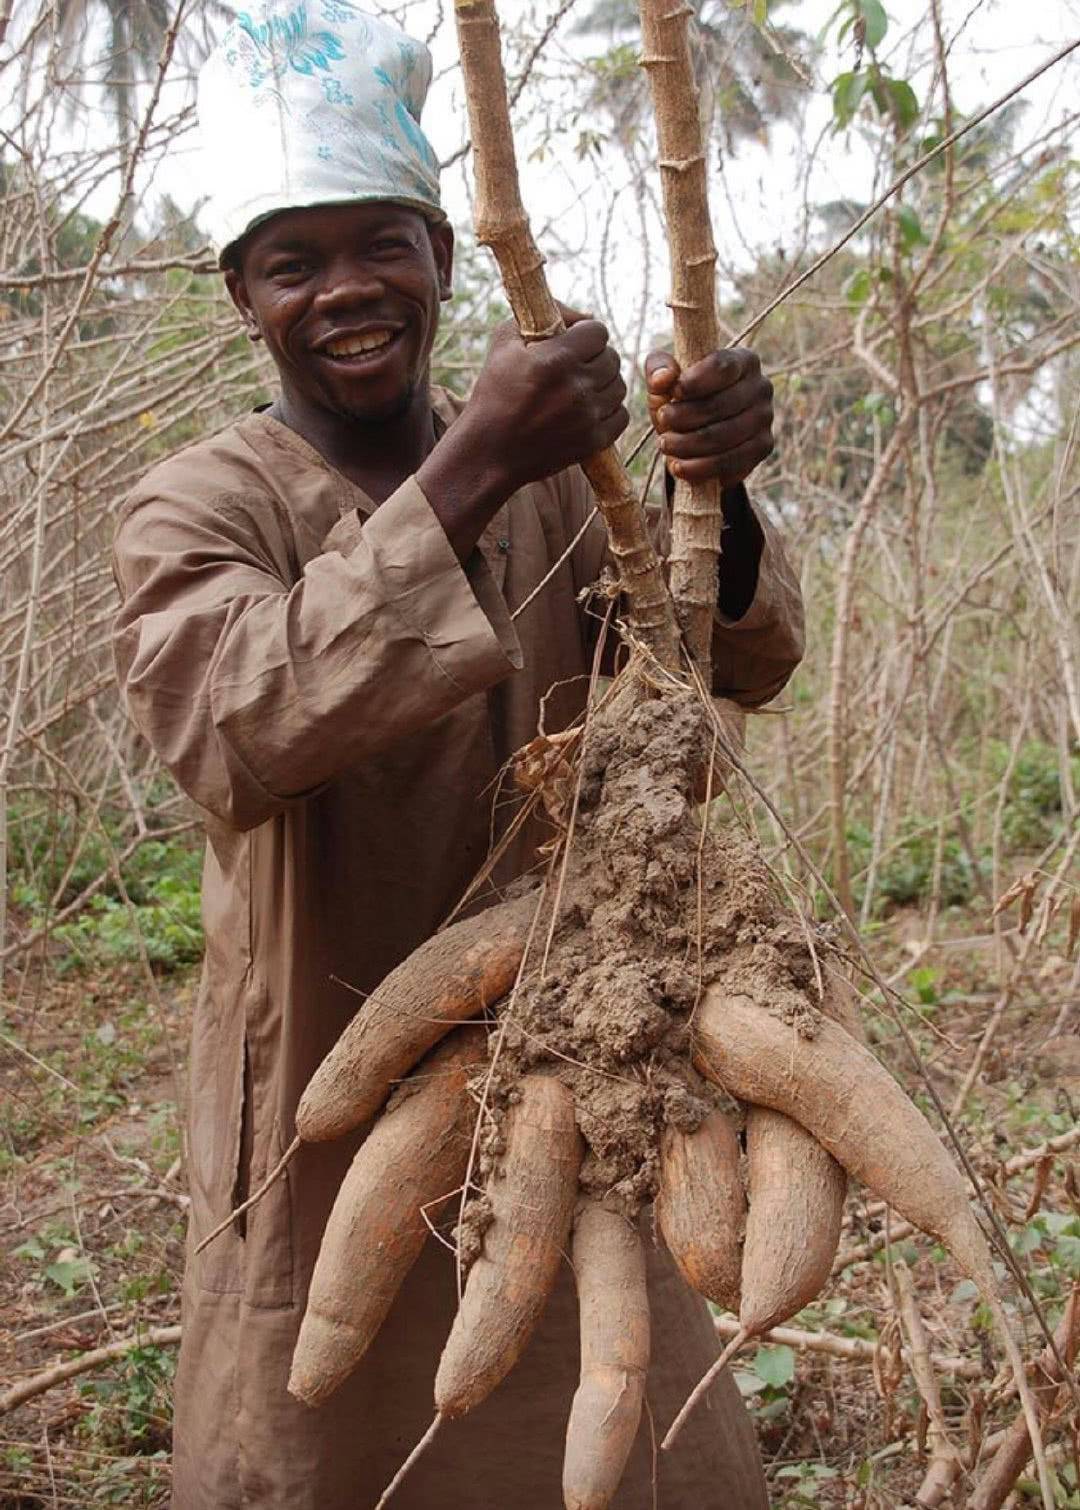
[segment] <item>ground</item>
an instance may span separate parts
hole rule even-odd
[[[185,1211],[174,1076],[168,1044],[182,1056],[195,973],[183,968],[158,977],[156,995],[138,964],[86,964],[66,969],[60,956],[46,978],[9,979],[0,1026],[0,1241],[0,1391],[44,1368],[120,1338],[177,1325]],[[748,1351],[735,1370],[756,1421],[775,1506],[890,1507],[909,1503],[922,1474],[920,1399],[900,1345],[893,1273],[882,1257],[885,1220],[862,1191],[852,1192],[841,1250],[878,1249],[843,1268],[821,1299],[790,1324],[797,1329],[870,1344],[865,1358],[841,1358],[771,1342]],[[1076,1133],[1080,1061],[1074,966],[1045,944],[1005,1012],[987,1064],[986,1082],[968,1101],[962,1131],[1052,1323],[1080,1269],[1080,1211],[1067,1151],[1048,1166],[1035,1209],[1037,1163],[1003,1181],[1003,1162],[1048,1139]],[[118,1361],[60,1384],[0,1418],[0,1507],[165,1505],[169,1480],[169,1388],[176,1348],[159,1337]],[[984,912],[950,910],[938,930],[943,942],[921,950],[922,926],[915,912],[899,909],[876,928],[872,944],[879,967],[920,1004],[908,1019],[944,1101],[949,1105],[998,998],[999,963]],[[955,1362],[939,1370],[945,1408],[959,1444],[1010,1419],[1015,1407],[993,1385],[1000,1356],[968,1284],[934,1245],[920,1237],[897,1240],[891,1252],[909,1263],[934,1356]],[[868,999],[865,1014],[874,1049],[925,1105],[889,1015]],[[1041,1346],[1029,1314],[1023,1322],[1029,1357]],[[1074,1474],[1065,1504],[1080,1507],[1074,1467],[1066,1460],[1060,1471]]]

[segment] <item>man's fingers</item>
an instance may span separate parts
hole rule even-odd
[[[659,443],[665,457],[683,459],[710,457],[719,459],[757,436],[771,437],[772,410],[761,406],[756,406],[735,417],[685,433],[670,431],[664,433]]]
[[[746,380],[725,391],[700,400],[677,400],[662,404],[656,415],[657,427],[664,432],[688,433],[733,418],[749,410],[761,407],[771,407],[772,389],[767,379],[759,378]]]
[[[573,352],[574,356],[580,361],[590,361],[601,355],[609,345],[609,332],[601,322],[584,316],[581,320],[571,326],[555,340]]]
[[[583,321],[594,319],[591,313],[580,311],[559,301],[554,301],[568,329]]]
[[[691,459],[672,459],[667,464],[675,476],[690,482],[698,482],[716,478],[725,486],[732,486],[747,479],[756,467],[772,453],[774,445],[771,433],[760,433],[734,450],[723,454]]]
[[[679,368],[675,359],[669,352],[657,351],[648,353],[645,360],[644,369],[646,384],[650,398],[662,398],[671,394],[679,378]]]
[[[680,399],[704,399],[730,388],[745,377],[753,377],[760,374],[760,360],[755,353],[745,348],[731,348],[713,352],[687,369],[680,378]]]
[[[601,443],[599,449],[602,450],[614,445],[629,425],[629,414],[624,406],[619,405],[612,414],[602,421],[599,430]]]
[[[621,373],[621,363],[618,353],[608,345],[595,357],[588,361],[585,370],[589,379],[598,386],[603,386],[609,383]]]
[[[613,379],[596,393],[596,413],[602,418],[608,417],[621,407],[625,399],[627,391],[625,383],[622,379],[620,374],[616,373]]]

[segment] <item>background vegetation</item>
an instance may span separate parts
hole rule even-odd
[[[1051,1326],[1080,1275],[1080,1207],[1069,1153],[1077,1147],[1080,722],[1080,346],[1075,109],[1031,129],[1018,96],[937,156],[752,334],[777,390],[780,446],[755,486],[801,560],[809,623],[808,658],[775,713],[752,720],[751,765],[789,830],[761,809],[762,835],[819,917],[834,907],[790,840],[793,834],[861,930],[894,997],[865,986],[868,1030],[879,1055],[914,1089],[931,1075],[996,1203]],[[115,1342],[120,1355],[2,1416],[0,1505],[164,1504],[185,1202],[179,1115],[186,1022],[200,947],[198,818],[127,722],[111,681],[109,536],[119,500],[149,464],[268,397],[270,375],[236,327],[193,212],[154,187],[190,143],[192,71],[228,6],[32,2],[14,17],[0,0],[0,96],[13,101],[0,120],[0,954],[1,1357],[9,1382]],[[857,154],[878,193],[992,102],[953,77],[955,49],[993,7],[979,0],[957,12],[841,0],[822,36],[813,35],[802,4],[699,2],[699,70],[715,173],[724,321],[732,341],[860,216],[869,193],[818,203],[809,188],[814,154]],[[758,1422],[778,1505],[896,1506],[920,1480],[928,1404],[913,1372],[894,1265],[909,1265],[931,1339],[949,1431],[973,1455],[1013,1413],[986,1360],[984,1317],[942,1255],[855,1194],[833,1291],[740,1366],[739,1381]],[[515,109],[533,162],[558,161],[589,187],[590,248],[577,248],[557,216],[537,228],[561,268],[578,265],[592,302],[618,332],[633,378],[648,347],[663,340],[664,263],[648,115],[630,0],[506,6]],[[801,215],[763,228],[740,222],[727,178],[740,153],[816,119]],[[436,356],[436,377],[464,389],[503,310],[489,265],[463,233],[456,295]],[[1080,1506],[1075,1430],[1063,1408],[1051,1429],[1064,1506]],[[430,4],[391,10],[444,46],[448,21]],[[916,1035],[920,1065],[899,1047],[896,1010]],[[1017,1311],[1034,1353],[1040,1344],[1029,1310]]]

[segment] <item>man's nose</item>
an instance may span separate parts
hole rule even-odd
[[[343,256],[335,260],[327,267],[315,300],[320,308],[326,310],[352,303],[370,302],[381,297],[386,289],[380,268],[364,259],[350,256]]]

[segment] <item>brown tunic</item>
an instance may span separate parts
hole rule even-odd
[[[465,569],[413,478],[378,507],[295,434],[268,416],[253,415],[155,467],[125,505],[114,553],[123,602],[114,638],[120,679],[136,723],[204,814],[208,838],[203,889],[207,957],[193,1025],[187,1134],[192,1243],[230,1210],[238,1191],[255,1186],[294,1136],[294,1110],[306,1082],[358,1006],[353,987],[366,992],[442,922],[485,857],[501,816],[494,798],[501,764],[535,734],[542,697],[547,731],[562,727],[583,707],[592,623],[576,597],[599,574],[606,542],[598,522],[516,623],[509,617],[574,538],[591,503],[577,470],[520,491],[495,517]],[[286,1395],[288,1365],[326,1216],[357,1139],[330,1144],[306,1147],[254,1211],[187,1266],[176,1400],[174,1503],[178,1510],[367,1510],[432,1417],[432,1378],[456,1303],[452,1256],[430,1241],[363,1365],[329,1403],[313,1411]],[[558,1509],[563,1435],[578,1366],[576,1300],[568,1268],[521,1363],[486,1404],[442,1433],[395,1500],[401,1510]],[[661,1510],[754,1510],[767,1503],[752,1429],[730,1377],[657,1469]],[[755,599],[742,620],[716,628],[716,689],[749,706],[779,691],[802,653],[798,584],[767,526]],[[647,1395],[655,1430],[663,1429],[717,1348],[705,1305],[684,1288],[664,1253],[650,1252],[654,1345]],[[618,1510],[646,1510],[654,1504],[650,1424],[645,1421],[616,1503]],[[434,394],[437,418],[451,422],[456,401]],[[520,845],[508,870],[528,863]]]

